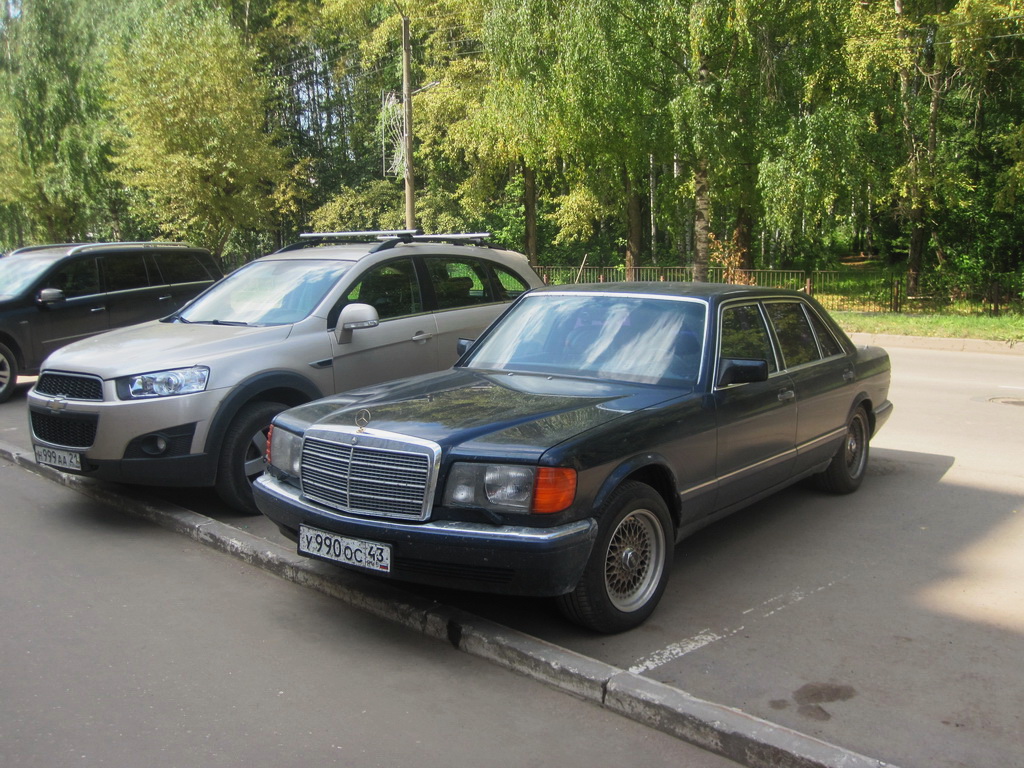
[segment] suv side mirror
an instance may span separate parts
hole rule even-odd
[[[760,382],[768,380],[768,365],[766,360],[730,358],[723,358],[720,362],[717,386],[722,387],[734,384]]]
[[[457,342],[457,354],[460,359],[474,344],[476,339],[459,338]]]
[[[54,305],[65,301],[65,294],[61,289],[53,288],[43,288],[38,294],[37,299],[38,303],[45,306]]]
[[[379,325],[379,317],[376,309],[369,304],[353,303],[346,306],[341,310],[336,327],[336,337],[339,344],[346,344],[352,342],[352,332],[359,329],[372,328]]]

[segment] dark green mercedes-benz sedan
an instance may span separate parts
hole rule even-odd
[[[801,479],[812,477],[827,491],[854,492],[865,477],[870,439],[891,413],[889,356],[879,348],[856,348],[815,300],[799,292],[732,285],[669,283],[624,283],[549,287],[525,293],[448,370],[348,392],[285,411],[275,419],[268,451],[268,471],[255,483],[256,504],[305,555],[400,580],[479,591],[555,597],[567,618],[600,632],[617,632],[637,626],[653,612],[666,587],[675,543],[698,529]]]

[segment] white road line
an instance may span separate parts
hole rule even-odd
[[[695,635],[671,644],[636,661],[627,671],[636,674],[641,674],[657,668],[720,640],[727,639],[747,628],[743,625],[732,629],[724,629],[714,632],[709,627]],[[833,586],[837,582],[833,581],[823,586],[809,590],[799,589],[770,598],[759,605],[742,612],[744,616],[761,611],[763,613],[754,620],[768,618],[809,597]]]

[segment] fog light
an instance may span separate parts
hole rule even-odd
[[[162,455],[167,449],[169,444],[167,439],[164,436],[157,434],[146,436],[141,442],[141,448],[147,455],[154,456]]]

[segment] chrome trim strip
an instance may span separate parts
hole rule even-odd
[[[750,472],[756,471],[767,466],[793,458],[797,454],[797,449],[793,448],[762,460],[754,464],[744,466],[726,475],[718,477],[718,482],[723,483],[729,481],[734,478]]]
[[[798,452],[818,447],[823,444],[841,438],[846,431],[846,427],[841,427],[826,434],[805,442],[797,446]]]

